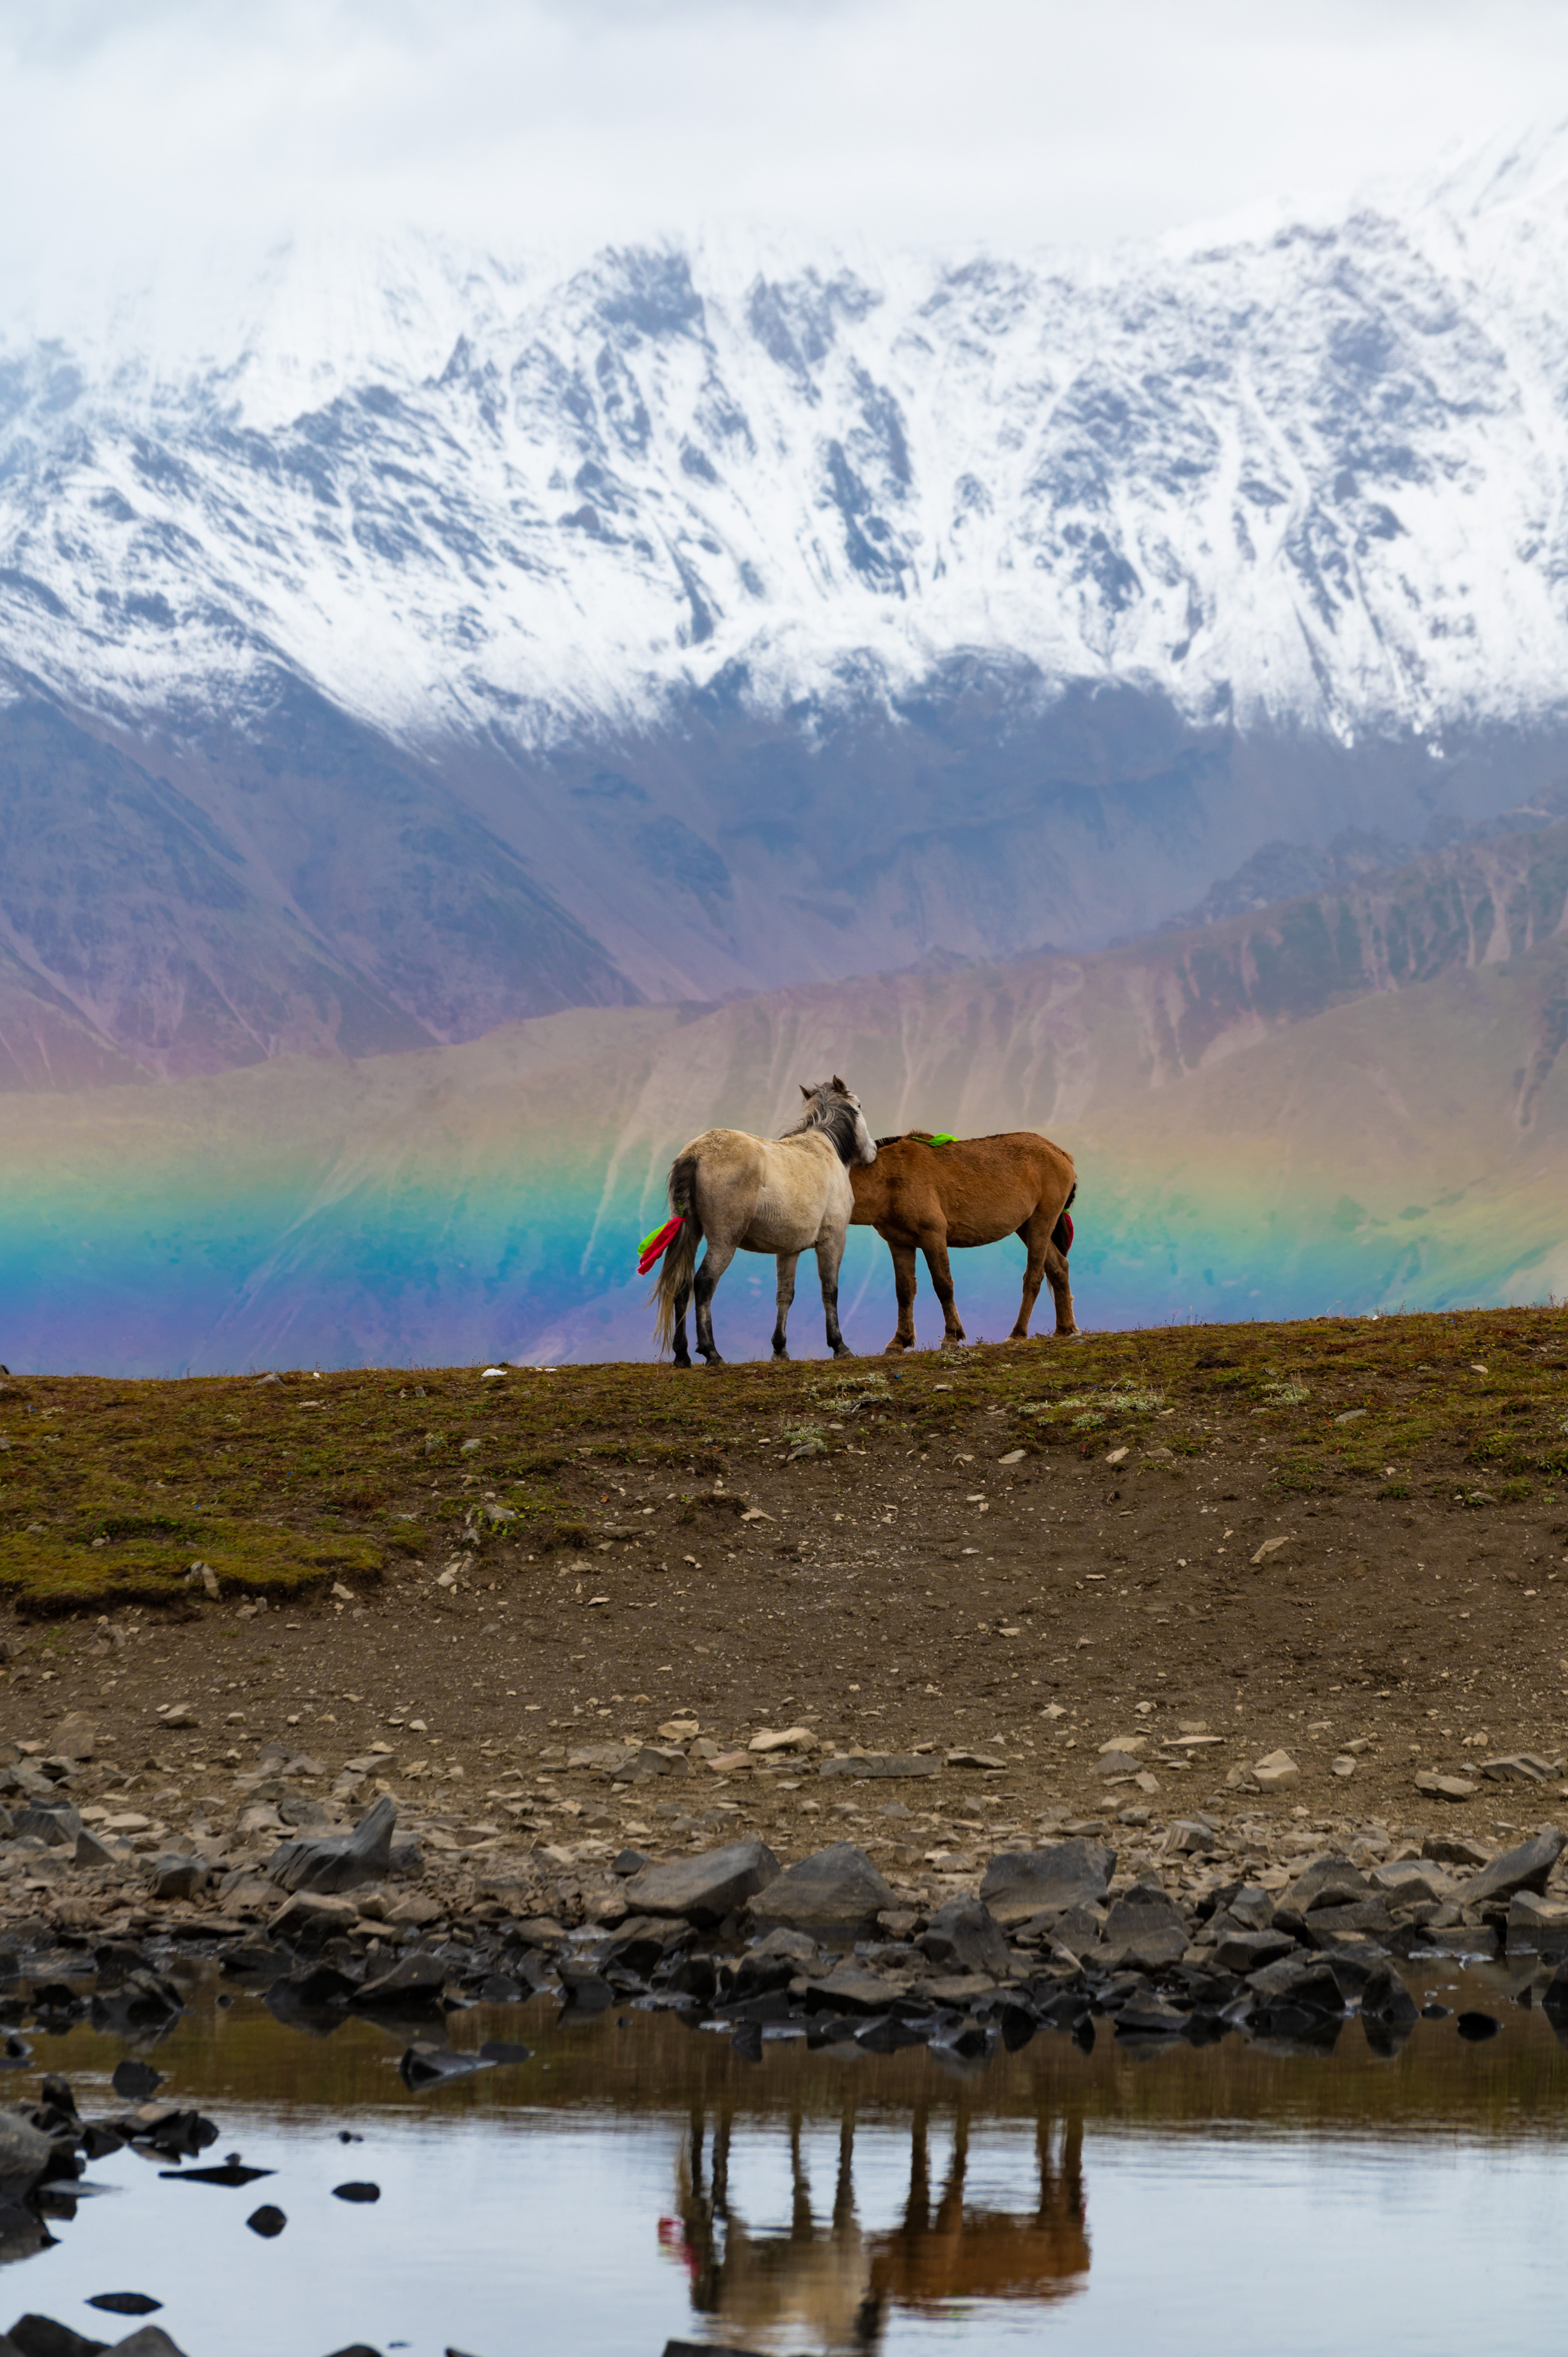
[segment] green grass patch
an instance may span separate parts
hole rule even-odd
[[[195,1563],[211,1566],[223,1598],[299,1596],[337,1578],[378,1579],[383,1566],[382,1549],[371,1540],[351,1534],[304,1535],[287,1529],[193,1515],[183,1525],[169,1514],[134,1516],[113,1510],[106,1514],[84,1515],[70,1526],[0,1536],[0,1597],[23,1615],[47,1617],[124,1604],[166,1605],[199,1598],[207,1591],[187,1585]]]

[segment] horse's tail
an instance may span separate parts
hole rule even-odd
[[[649,1299],[656,1313],[656,1341],[660,1351],[670,1348],[673,1340],[677,1295],[690,1292],[698,1248],[703,1237],[695,1204],[696,1157],[687,1154],[677,1157],[669,1173],[668,1196],[671,1211],[682,1222],[681,1232],[665,1252]]]
[[[1052,1232],[1051,1241],[1058,1250],[1065,1255],[1070,1252],[1074,1234],[1073,1223],[1069,1216],[1070,1207],[1076,1198],[1077,1189],[1076,1178]]]

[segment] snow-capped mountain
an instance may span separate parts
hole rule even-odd
[[[1434,812],[1485,817],[1560,770],[1568,733],[1568,145],[1555,139],[1337,215],[1181,240],[1104,261],[759,253],[737,239],[608,251],[574,270],[496,261],[417,240],[289,253],[177,329],[129,299],[99,328],[6,338],[0,353],[0,1006],[43,1004],[156,1069],[188,1069],[298,1046],[467,1037],[508,1015],[632,996],[707,996],[803,977],[1126,935],[1168,918],[1272,840],[1320,844],[1352,825],[1417,841]]]

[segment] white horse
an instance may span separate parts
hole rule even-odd
[[[685,1326],[688,1301],[694,1290],[697,1348],[709,1364],[724,1363],[713,1337],[711,1299],[736,1249],[775,1254],[777,1263],[777,1318],[771,1343],[775,1359],[787,1358],[786,1328],[800,1253],[816,1252],[829,1344],[835,1356],[852,1355],[841,1334],[837,1308],[839,1270],[854,1204],[848,1165],[875,1163],[877,1151],[856,1098],[839,1078],[801,1092],[806,1103],[801,1120],[777,1140],[724,1129],[709,1130],[682,1148],[669,1171],[668,1200],[680,1228],[671,1234],[653,1292],[660,1347],[673,1343],[675,1364],[691,1366]],[[706,1239],[701,1268],[695,1267],[697,1247]]]

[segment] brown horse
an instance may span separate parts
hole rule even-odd
[[[1058,1336],[1076,1335],[1067,1257],[1073,1232],[1067,1211],[1077,1192],[1072,1157],[1038,1133],[1028,1131],[938,1143],[926,1132],[878,1139],[875,1162],[849,1170],[854,1195],[853,1224],[871,1224],[890,1246],[895,1270],[899,1321],[887,1354],[915,1348],[916,1251],[922,1251],[945,1318],[944,1345],[961,1343],[966,1337],[955,1306],[948,1248],[985,1245],[1015,1232],[1028,1253],[1019,1314],[1009,1339],[1025,1339],[1043,1277],[1052,1286]]]

